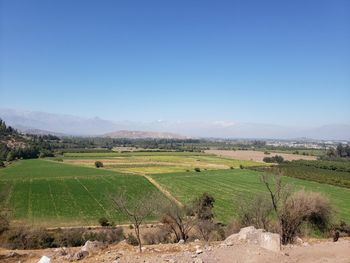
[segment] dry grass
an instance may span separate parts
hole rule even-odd
[[[154,153],[149,153],[151,154],[143,156],[133,155],[128,155],[120,157],[111,157],[99,158],[98,160],[104,164],[103,169],[107,169],[120,172],[138,174],[152,174],[163,173],[184,172],[188,170],[192,171],[196,166],[202,170],[209,170],[230,169],[230,167],[239,168],[241,164],[248,167],[257,165],[257,162],[247,161],[239,161],[228,158],[223,158],[211,155],[184,155],[174,156],[170,153],[167,155],[158,155]],[[82,166],[94,167],[95,159],[91,158],[87,159],[83,158],[67,158],[63,160],[66,163]]]
[[[318,158],[314,156],[296,155],[297,154],[276,153],[272,153],[268,155],[263,152],[259,151],[245,150],[239,150],[235,151],[227,150],[208,150],[204,152],[211,154],[214,154],[221,157],[226,157],[239,160],[251,161],[262,162],[264,157],[278,155],[282,156],[285,160],[289,161],[296,160],[315,160]]]

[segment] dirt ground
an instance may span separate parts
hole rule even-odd
[[[315,160],[318,158],[314,156],[297,155],[295,154],[278,153],[274,153],[266,154],[265,153],[260,151],[244,150],[239,150],[235,151],[229,150],[206,150],[205,153],[214,154],[221,157],[226,157],[234,159],[243,160],[249,160],[259,162],[263,162],[263,158],[272,156],[276,155],[276,154],[281,156],[286,160],[290,161],[295,160]]]
[[[219,242],[208,244],[201,242],[194,242],[187,244],[162,244],[145,246],[142,255],[138,252],[136,247],[132,247],[124,242],[114,245],[93,253],[80,261],[88,263],[96,262],[129,263],[154,262],[158,263],[162,262],[183,263],[187,262],[202,263],[214,263],[268,262],[272,263],[287,262],[305,262],[309,263],[314,262],[327,262],[350,263],[350,239],[343,239],[335,243],[330,240],[317,241],[296,245],[283,247],[280,252],[272,252],[251,244],[242,244],[230,246],[225,246]],[[65,257],[61,255],[61,248],[55,249],[17,251],[12,251],[0,249],[0,261],[5,263],[24,262],[36,263],[44,255],[50,257],[52,263],[59,262],[70,262]],[[79,248],[66,249],[69,253],[73,253],[79,250]]]

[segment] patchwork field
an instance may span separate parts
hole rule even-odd
[[[209,154],[213,154],[222,157],[230,158],[238,160],[254,161],[263,163],[263,158],[266,157],[270,157],[276,155],[276,154],[282,156],[285,160],[289,161],[296,160],[315,160],[318,158],[315,156],[299,155],[295,154],[283,153],[275,153],[271,152],[270,154],[265,154],[265,153],[261,151],[243,150],[231,151],[233,150],[206,150],[205,152]]]
[[[57,163],[50,161],[35,159],[37,160],[25,160],[17,162],[9,167],[0,170],[0,188],[5,188],[10,189],[6,201],[12,209],[12,216],[15,220],[14,223],[26,223],[43,226],[62,226],[85,225],[94,225],[98,224],[98,219],[103,216],[110,218],[118,223],[125,222],[125,218],[120,215],[115,213],[109,196],[117,195],[121,191],[126,191],[131,198],[137,198],[147,193],[158,190],[144,178],[140,176],[128,175],[100,169],[75,166],[61,163]]]
[[[245,167],[260,165],[259,163],[252,161],[245,161],[233,160],[229,158],[224,158],[213,155],[199,153],[177,152],[170,152],[166,153],[162,152],[141,152],[137,153],[103,153],[99,154],[93,153],[65,154],[64,162],[81,166],[93,167],[96,160],[103,162],[104,168],[109,170],[127,173],[138,174],[146,174],[167,173],[191,171],[195,168],[199,168],[203,170],[231,169],[229,167],[238,168],[242,165]]]
[[[234,169],[236,170],[207,171],[199,173],[192,172],[186,173],[163,174],[151,175],[155,180],[175,196],[180,202],[187,202],[205,192],[212,194],[216,198],[215,207],[215,212],[217,217],[220,221],[227,222],[236,215],[236,210],[238,203],[243,198],[250,198],[261,192],[267,191],[260,180],[260,173],[254,171],[243,169]],[[295,189],[303,189],[310,191],[321,192],[329,198],[339,212],[339,217],[345,221],[350,222],[350,189],[312,182],[288,177],[284,177],[285,181],[295,186]]]
[[[26,223],[44,226],[64,226],[97,225],[99,218],[106,217],[113,220],[117,223],[125,223],[126,219],[119,214],[115,213],[110,197],[122,191],[127,191],[130,198],[138,198],[150,192],[158,192],[161,196],[161,191],[183,203],[190,201],[205,192],[211,193],[216,198],[215,211],[218,221],[227,222],[236,215],[238,202],[244,198],[248,198],[266,190],[260,181],[260,172],[247,169],[237,169],[241,164],[245,167],[256,166],[259,162],[238,160],[200,153],[157,152],[153,153],[140,152],[136,153],[111,153],[72,153],[66,154],[62,161],[51,159],[20,160],[7,167],[0,170],[0,188],[9,190],[6,200],[7,204],[12,208],[13,223],[18,224]],[[307,190],[318,191],[328,196],[336,208],[340,219],[350,222],[350,189],[293,178],[285,177],[285,180],[295,185],[297,189],[303,188]],[[102,161],[105,167],[97,169],[93,166],[96,160]],[[201,172],[194,172],[195,167],[201,168]],[[331,178],[332,170],[325,170]]]

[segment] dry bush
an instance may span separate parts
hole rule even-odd
[[[92,241],[98,241],[109,244],[119,242],[125,239],[123,228],[119,227],[117,227],[119,228],[94,231],[87,231],[83,233],[83,239],[84,243],[89,240]]]
[[[285,244],[292,243],[294,239],[300,232],[304,223],[309,223],[318,228],[319,230],[324,232],[328,227],[330,223],[331,219],[332,212],[332,208],[328,199],[323,196],[319,193],[300,191],[295,193],[287,199],[280,211],[280,221],[282,234],[281,239],[282,243]]]
[[[221,241],[225,239],[226,238],[226,234],[224,226],[221,224],[216,224],[214,229],[211,232],[209,236],[209,240],[207,241]]]
[[[197,222],[196,227],[197,231],[200,236],[200,238],[206,241],[218,241],[222,240],[226,237],[225,230],[221,225],[209,220],[201,220]]]
[[[174,234],[176,243],[181,240],[181,239],[185,241],[189,238],[189,232],[192,230],[196,223],[197,219],[194,217],[192,208],[186,207],[180,207],[175,204],[171,203],[162,209],[162,214],[161,223],[163,223],[165,227]]]
[[[122,228],[108,229],[102,231],[90,230],[81,228],[73,229],[66,229],[64,230],[60,229],[56,231],[51,231],[41,228],[18,227],[16,228],[11,228],[4,233],[5,246],[11,249],[39,249],[55,247],[72,247],[84,245],[87,240],[93,241],[95,240],[110,244],[118,242],[125,239]]]
[[[243,226],[241,224],[239,220],[235,220],[231,222],[226,226],[225,235],[226,237],[230,236],[230,235],[238,233]]]
[[[146,233],[143,235],[143,239],[145,243],[149,245],[162,243],[163,244],[168,243],[172,243],[174,240],[173,236],[172,238],[172,234],[168,229],[164,227],[161,227],[151,232]]]
[[[69,247],[73,247],[80,246],[84,245],[85,241],[83,237],[85,230],[82,228],[75,228],[77,229],[72,229],[62,230],[57,233],[56,237],[56,241],[57,245],[62,246]]]
[[[210,220],[202,220],[198,222],[197,221],[196,227],[202,239],[206,240],[204,241],[209,241],[210,238],[212,233],[216,228],[216,225]]]
[[[238,208],[238,216],[241,226],[245,227],[246,226],[253,226],[257,228],[262,228],[269,231],[271,220],[271,213],[273,209],[271,202],[267,195],[260,194],[253,198],[254,199],[249,199],[241,198]]]
[[[11,249],[38,249],[50,247],[53,247],[55,238],[52,234],[47,232],[46,230],[41,228],[37,229],[32,229],[25,227],[19,228],[13,228],[6,232],[5,237],[7,241],[5,246]]]

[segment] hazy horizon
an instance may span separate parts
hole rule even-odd
[[[344,124],[327,124],[319,126],[300,127],[277,125],[265,123],[237,122],[238,121],[180,121],[158,120],[143,122],[132,120],[110,120],[101,118],[97,116],[85,117],[79,116],[72,114],[59,114],[44,112],[26,111],[15,109],[10,109],[0,108],[0,117],[10,125],[22,130],[33,129],[68,135],[89,136],[97,135],[98,136],[108,133],[122,130],[137,131],[162,132],[169,132],[191,137],[241,138],[274,139],[293,139],[302,138],[328,140],[350,140],[350,125]]]

